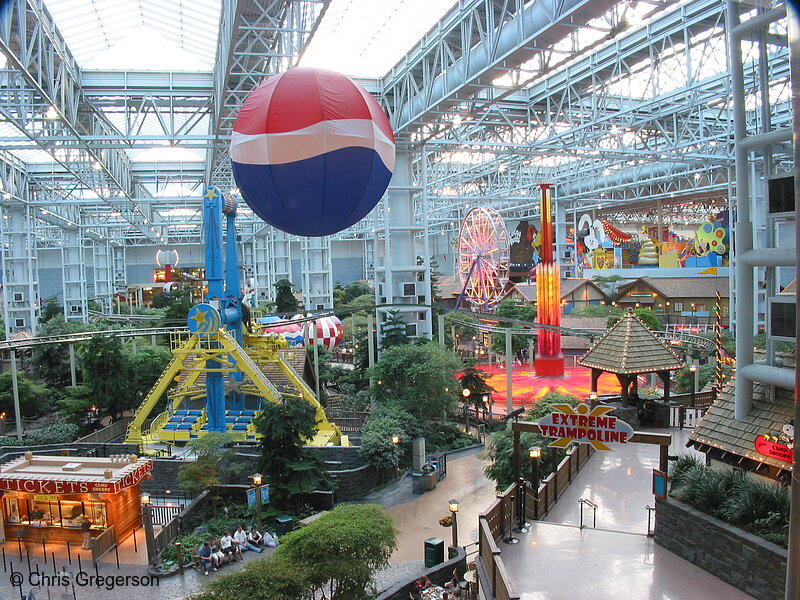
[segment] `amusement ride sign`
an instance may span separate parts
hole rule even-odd
[[[630,439],[634,432],[631,426],[615,417],[607,415],[615,407],[603,405],[598,405],[592,408],[585,404],[581,404],[576,407],[566,404],[553,404],[554,412],[541,418],[538,423],[542,435],[546,437],[559,438],[550,444],[551,447],[566,447],[572,442],[589,443],[597,450],[611,450],[605,443],[627,443]]]

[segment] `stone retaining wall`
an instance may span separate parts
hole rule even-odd
[[[760,600],[784,600],[784,594],[788,551],[774,544],[697,510],[674,499],[660,499],[656,498],[655,542],[674,553],[700,567],[726,582]]]

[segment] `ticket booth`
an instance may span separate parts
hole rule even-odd
[[[152,461],[134,455],[105,458],[35,455],[28,453],[0,466],[0,487],[2,514],[6,541],[21,539],[40,542],[43,538],[48,542],[82,542],[81,528],[85,518],[91,520],[91,536],[95,537],[113,526],[115,538],[118,544],[142,524],[139,488],[141,481],[150,476]]]

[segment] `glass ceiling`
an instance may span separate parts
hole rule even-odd
[[[193,71],[212,71],[215,60],[222,0],[43,0],[79,66],[84,69]]]
[[[454,0],[333,0],[300,62],[300,66],[331,69],[353,77],[375,78],[384,76],[458,1]]]

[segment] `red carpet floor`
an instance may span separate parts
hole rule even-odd
[[[580,398],[588,397],[591,390],[591,373],[589,369],[582,367],[566,369],[564,377],[544,377],[536,376],[534,367],[526,366],[514,366],[512,376],[512,403],[515,408],[521,406],[529,407],[539,398],[552,391],[574,395]],[[505,413],[507,404],[505,366],[476,365],[491,375],[487,382],[494,388],[493,397],[493,413]],[[620,387],[617,378],[613,374],[603,373],[598,382],[598,395],[620,394]]]

